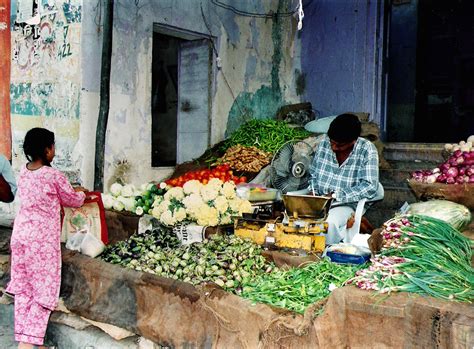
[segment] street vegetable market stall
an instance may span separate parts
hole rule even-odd
[[[270,156],[289,140],[305,138],[308,134],[273,121],[254,120],[246,124],[221,145],[218,153],[206,154],[207,164],[218,165],[189,171],[161,182],[144,184],[138,188],[126,183],[115,183],[103,197],[106,208],[115,214],[137,217],[137,225],[124,240],[109,245],[100,258],[94,260],[69,251],[64,252],[63,295],[68,309],[82,316],[116,325],[142,335],[160,344],[175,347],[316,347],[468,347],[474,345],[474,276],[471,264],[472,242],[458,232],[471,221],[471,216],[464,206],[438,203],[435,218],[429,217],[430,209],[413,207],[409,215],[393,217],[378,231],[380,244],[370,263],[355,265],[334,263],[309,249],[295,251],[311,261],[290,266],[281,264],[272,254],[275,245],[265,235],[262,243],[258,244],[220,228],[234,221],[257,226],[256,231],[270,227],[269,218],[283,226],[272,214],[280,214],[274,207],[260,213],[261,203],[249,201],[250,196],[239,195],[238,185],[249,180],[245,171],[261,169],[268,164]],[[186,242],[178,232],[186,231],[186,227],[217,228],[210,234],[203,234],[193,243]],[[289,217],[285,228],[297,233],[297,225],[288,227],[288,223],[305,221],[297,215]],[[153,221],[152,226],[144,230],[138,228],[138,218]],[[278,253],[287,255],[295,249],[279,249]],[[312,233],[318,234],[325,228],[323,223]],[[241,187],[240,193],[246,193],[253,186]],[[311,221],[311,230],[317,226]],[[270,201],[278,200],[275,194]],[[252,164],[251,157],[258,160]]]

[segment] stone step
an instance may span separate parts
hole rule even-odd
[[[439,163],[444,162],[444,157],[443,153],[444,149],[444,144],[436,143],[413,143],[391,142],[384,144],[384,150],[383,154],[385,159],[388,161],[415,161],[415,160]]]
[[[394,217],[394,216],[397,211],[396,209],[383,209],[376,206],[374,206],[374,207],[366,212],[365,216],[374,227],[375,228],[382,227],[383,223],[390,219]]]

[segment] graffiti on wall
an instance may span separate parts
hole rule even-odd
[[[77,173],[77,166],[73,160],[73,152],[79,136],[80,120],[81,72],[81,40],[82,0],[36,0],[31,19],[18,23],[12,15],[11,37],[11,73],[10,94],[13,138],[13,151],[21,157],[21,145],[25,132],[32,127],[45,127],[55,132],[58,147],[54,165],[69,173]]]

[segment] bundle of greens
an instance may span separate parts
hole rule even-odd
[[[322,261],[312,263],[300,268],[293,268],[286,271],[279,270],[259,277],[247,284],[243,287],[240,295],[255,302],[260,302],[283,308],[289,309],[302,314],[308,306],[327,297],[333,289],[341,286],[349,279],[354,276],[355,272],[362,266],[344,265],[333,263],[328,259],[323,259]]]
[[[385,223],[385,227],[381,232],[384,242],[380,256],[372,260],[373,264],[368,268],[360,271],[348,282],[356,284],[359,288],[375,290],[385,293],[392,291],[404,291],[433,296],[437,298],[467,302],[471,303],[474,299],[474,270],[471,266],[472,250],[472,242],[447,223],[438,219],[419,215],[410,215],[402,217],[397,217]]]
[[[286,142],[294,140],[300,140],[308,137],[313,134],[302,128],[297,128],[291,127],[284,121],[279,121],[271,119],[252,119],[241,126],[225,141],[224,141],[219,150],[223,153],[231,147],[239,144],[248,147],[254,146],[268,153],[274,153],[283,146]]]

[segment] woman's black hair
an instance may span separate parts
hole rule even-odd
[[[23,149],[26,157],[30,162],[35,161],[41,159],[44,165],[50,166],[50,164],[46,158],[46,149],[52,147],[55,142],[55,138],[54,133],[44,128],[31,128],[26,134],[23,145]]]
[[[327,133],[330,139],[337,142],[344,143],[353,142],[351,141],[357,140],[361,133],[361,123],[356,115],[345,113],[337,116],[331,123],[329,129]]]

